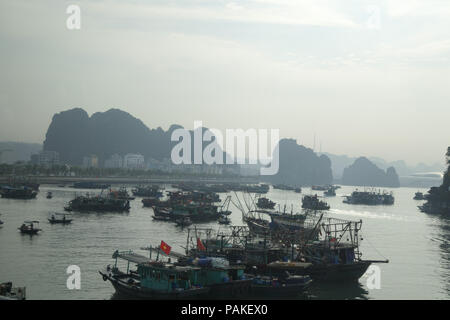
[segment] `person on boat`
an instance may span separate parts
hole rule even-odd
[[[53,214],[52,216],[52,220],[55,220],[55,216]]]
[[[63,220],[64,223],[66,220],[66,218],[64,214],[62,221]]]

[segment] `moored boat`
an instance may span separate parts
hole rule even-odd
[[[317,195],[305,195],[302,199],[302,208],[306,209],[315,210],[329,210],[330,206],[324,201],[320,200]]]
[[[380,191],[377,192],[373,191],[362,191],[354,190],[350,196],[345,196],[344,203],[351,204],[377,205],[393,205],[395,200],[392,192]]]
[[[419,192],[416,192],[414,197],[412,198],[415,200],[426,200],[426,198],[423,193],[418,191]]]
[[[122,252],[116,251],[112,257],[116,260],[114,266],[108,266],[105,270],[99,271],[105,281],[110,281],[114,287],[117,293],[133,298],[152,299],[221,298],[245,297],[250,291],[251,279],[245,279],[243,266],[231,266],[222,259],[209,257],[192,259],[181,254],[171,252],[170,246],[162,242],[160,248],[141,248],[150,251],[150,257],[143,256],[130,251]],[[117,266],[117,259],[128,261],[127,272],[120,271]],[[130,263],[136,264],[136,270],[130,269]],[[161,261],[163,255],[169,257],[168,261]],[[156,252],[156,259],[152,259],[151,252]],[[171,262],[171,258],[178,259],[178,262]]]
[[[1,195],[2,198],[17,199],[24,199],[22,200],[32,199],[36,198],[37,194],[37,191],[27,187],[20,187],[16,188],[7,186],[5,187],[6,186],[2,187],[0,191]]]
[[[93,212],[122,212],[129,211],[130,207],[130,203],[129,200],[98,196],[90,196],[79,196],[69,202],[67,206],[64,208],[66,211]]]
[[[158,198],[163,196],[163,194],[161,190],[160,192],[160,187],[156,185],[150,185],[148,186],[136,186],[136,187],[132,189],[132,193],[134,196],[145,197],[154,197]]]
[[[0,300],[25,300],[26,298],[26,287],[14,287],[12,286],[12,282],[6,282],[4,283],[0,283]]]
[[[79,182],[75,182],[72,186],[72,188],[83,189],[106,189],[110,187],[111,186],[110,184],[106,184],[98,183],[90,181],[83,181]]]
[[[263,209],[272,209],[274,208],[276,203],[265,197],[260,197],[257,202],[256,205],[258,208]]]

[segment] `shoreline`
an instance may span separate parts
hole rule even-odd
[[[194,182],[219,183],[231,183],[254,184],[260,183],[258,178],[245,177],[223,178],[190,177],[180,178],[165,176],[138,178],[140,177],[68,177],[46,176],[26,176],[24,177],[16,177],[17,180],[27,180],[42,184],[69,184],[77,182],[90,182],[116,184],[139,184],[162,183],[171,183]],[[0,176],[0,184],[7,184],[13,177],[9,176]]]

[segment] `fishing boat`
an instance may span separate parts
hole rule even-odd
[[[24,199],[22,200],[32,199],[36,198],[38,192],[32,189],[33,188],[23,187],[14,188],[16,187],[3,186],[0,191],[1,195],[2,198],[17,199]]]
[[[48,191],[46,197],[47,199],[51,199],[53,196],[51,191]]]
[[[188,217],[184,217],[179,219],[178,219],[175,221],[178,226],[184,227],[192,225],[192,222],[190,218]]]
[[[228,217],[224,216],[220,216],[218,220],[219,225],[220,224],[224,224],[227,225],[231,223],[231,221]]]
[[[260,197],[257,202],[256,205],[258,208],[263,209],[272,209],[275,207],[276,203],[265,197]]]
[[[75,182],[71,187],[73,188],[82,189],[106,189],[110,188],[111,185],[110,184],[106,184],[98,183],[90,181],[83,181],[79,182]]]
[[[25,300],[26,298],[26,287],[14,287],[12,286],[12,282],[6,282],[4,283],[0,283],[0,300]]]
[[[318,226],[320,239],[307,239],[294,250],[293,250],[289,261],[281,261],[271,262],[268,267],[282,275],[286,270],[292,274],[303,275],[308,275],[317,281],[357,281],[367,270],[372,263],[388,263],[390,260],[362,260],[360,249],[360,240],[359,232],[362,225],[362,221],[353,221],[327,217],[322,219]]]
[[[39,225],[39,221],[24,221],[24,223],[17,229],[23,234],[35,235],[36,234],[41,231],[43,230],[37,227]]]
[[[48,218],[48,221],[52,224],[69,224],[74,220],[72,219],[67,218],[68,215],[64,213],[52,213],[50,218]]]
[[[350,196],[345,196],[344,203],[351,204],[377,205],[393,205],[395,200],[392,192],[382,191],[384,192],[378,191],[379,192],[373,191],[362,191],[354,190]]]
[[[163,221],[167,222],[172,221],[171,217],[165,216],[158,216],[154,215],[152,216],[153,220],[159,221]]]
[[[192,266],[177,266],[172,263],[167,263],[149,258],[135,253],[131,251],[122,252],[116,251],[113,255],[115,262],[114,266],[109,265],[103,270],[99,271],[104,281],[110,281],[117,293],[122,296],[138,299],[189,299],[201,297],[206,297],[210,290],[210,288],[202,286],[197,281],[201,268]],[[118,259],[122,259],[128,263],[126,273],[118,269]],[[130,270],[130,263],[137,265],[135,270]]]
[[[167,246],[163,249],[150,247],[141,249],[150,251],[150,257],[141,256],[131,251],[122,252],[116,251],[112,256],[116,260],[113,267],[109,266],[104,270],[99,271],[105,281],[110,281],[114,287],[117,293],[133,298],[154,299],[213,298],[233,298],[245,296],[250,290],[251,280],[245,279],[243,266],[230,266],[224,259],[211,257],[198,258],[194,259],[178,253],[172,252]],[[128,262],[127,272],[120,271],[116,265],[119,258]],[[136,264],[136,270],[130,270],[130,263]],[[159,260],[163,255],[169,257],[168,261]],[[157,253],[156,260],[151,257],[152,251]],[[171,262],[171,258],[175,258],[178,262]]]
[[[317,210],[328,210],[331,208],[330,207],[325,201],[321,201],[318,197],[317,195],[305,195],[302,199],[302,208],[306,209]]]
[[[67,211],[92,212],[122,212],[129,211],[130,207],[130,203],[129,200],[119,199],[107,197],[97,196],[91,196],[88,195],[84,196],[79,196],[69,202],[67,206],[64,209]]]
[[[131,196],[130,196],[126,188],[122,187],[118,190],[116,190],[110,189],[108,195],[108,196],[115,199],[128,200],[133,200],[136,198]]]
[[[141,201],[144,207],[150,207],[160,205],[162,204],[158,197],[149,197],[142,199],[142,201]]]
[[[150,185],[148,186],[136,186],[136,187],[132,189],[132,193],[134,196],[145,197],[154,197],[158,198],[163,196],[163,194],[158,185]]]
[[[295,189],[294,187],[283,184],[274,184],[273,187],[275,189],[290,191],[294,191]]]
[[[218,207],[210,204],[201,203],[197,203],[191,202],[192,203],[180,204],[175,204],[170,207],[153,206],[154,216],[164,216],[168,217],[174,221],[180,218],[189,217],[192,221],[198,223],[211,221],[216,220],[222,215],[217,211]]]
[[[426,200],[426,198],[423,193],[418,191],[419,192],[416,192],[414,197],[412,198],[415,200]]]
[[[245,191],[249,193],[262,193],[264,194],[268,192],[270,188],[269,185],[265,184],[260,184],[262,185],[249,185],[242,187],[243,191]]]
[[[329,189],[330,189],[331,186],[329,185],[323,185],[317,186],[319,185],[314,185],[310,188],[313,190],[320,191],[325,191]]]
[[[222,216],[227,216],[231,215],[232,211],[228,209],[230,208],[229,207],[231,202],[231,196],[227,196],[223,203],[219,208],[218,206],[218,213]]]
[[[328,190],[324,192],[324,196],[329,197],[337,196],[336,195],[336,193],[334,188],[332,188],[328,189]]]

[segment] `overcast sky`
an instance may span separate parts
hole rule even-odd
[[[279,128],[281,137],[290,137],[311,148],[316,134],[316,150],[339,154],[377,156],[390,160],[405,159],[408,164],[442,162],[450,141],[450,1],[388,0],[384,1],[258,0],[223,1],[218,0],[144,1],[135,0],[45,1],[1,0],[0,5],[0,140],[42,142],[53,114],[74,107],[83,107],[89,114],[115,107],[127,111],[151,128],[160,126],[165,129],[175,122],[191,129],[195,120],[201,120],[207,128]],[[81,9],[81,30],[69,30],[66,26],[68,4],[78,4]]]

